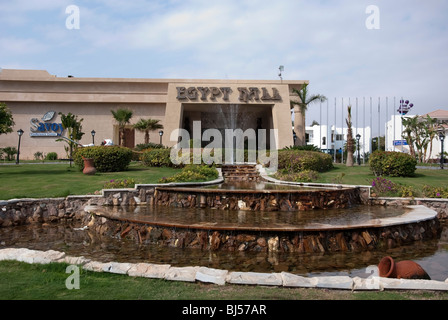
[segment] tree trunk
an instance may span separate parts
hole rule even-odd
[[[294,144],[298,146],[302,146],[306,145],[305,126],[305,115],[301,112],[301,108],[297,105],[295,105],[294,108],[294,115],[295,113],[294,122],[294,130],[296,134],[297,138]]]

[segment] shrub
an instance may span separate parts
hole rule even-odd
[[[448,186],[442,187],[435,187],[427,185],[423,186],[423,194],[425,197],[432,198],[448,198]]]
[[[83,171],[84,165],[83,158],[93,158],[95,167],[98,172],[112,172],[123,171],[127,169],[132,159],[132,153],[131,149],[125,147],[115,146],[96,146],[92,147],[78,148],[75,152],[73,157],[76,165]]]
[[[34,153],[34,159],[37,160],[44,160],[44,156],[42,152],[38,151]]]
[[[397,191],[397,186],[391,181],[381,177],[378,177],[372,180],[372,192],[378,196],[390,196]]]
[[[159,183],[180,182],[185,182],[204,181],[216,179],[218,176],[218,172],[214,166],[210,167],[206,165],[188,165],[183,168],[181,172],[171,177],[167,178],[164,177],[159,180]]]
[[[105,183],[103,187],[104,189],[108,189],[127,188],[131,188],[135,186],[136,181],[132,178],[129,178],[125,179],[116,179],[118,180],[113,179],[108,182]]]
[[[273,176],[277,179],[286,181],[301,182],[311,182],[318,179],[320,177],[319,176],[318,172],[311,170],[305,170],[300,172],[292,173],[279,171]]]
[[[47,155],[46,153],[45,160],[57,160],[58,158],[58,156],[56,152],[49,152]]]
[[[166,147],[160,144],[152,143],[148,143],[146,144],[138,144],[135,146],[135,150],[139,151],[143,151],[147,149],[162,149]]]
[[[405,153],[397,152],[390,152],[380,151],[376,150],[378,151],[373,152],[370,158],[369,163],[371,171],[377,176],[383,175],[396,177],[397,176],[401,176],[405,177],[414,175],[416,168],[417,161],[410,155]]]
[[[3,152],[6,156],[6,160],[8,161],[12,161],[17,154],[17,149],[14,147],[6,147],[2,149]]]
[[[170,150],[172,149],[152,149],[146,151],[141,155],[141,159],[144,165],[152,167],[179,167],[179,166],[172,163],[170,159]]]
[[[333,168],[333,161],[332,157],[328,154],[323,153],[319,152],[299,150],[280,150],[278,153],[278,167],[280,170],[283,169],[290,173],[302,171],[306,170],[310,170],[320,172],[324,172],[329,170]]]

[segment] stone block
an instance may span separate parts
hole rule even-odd
[[[431,280],[409,279],[404,279],[388,278],[380,277],[380,284],[382,288],[396,290],[400,289],[409,290],[437,290],[448,291],[448,283],[446,282]]]
[[[277,273],[267,273],[245,272],[230,272],[227,277],[226,281],[233,284],[239,284],[262,285],[267,285],[282,286],[283,282],[281,274]]]
[[[107,268],[108,270],[103,269],[103,271],[112,273],[121,274],[127,274],[128,270],[130,269],[132,265],[131,263],[127,263],[111,262],[109,267]]]
[[[142,276],[149,278],[165,278],[165,276],[168,271],[171,267],[170,265],[166,264],[149,264],[148,268],[144,275]]]
[[[325,276],[323,277],[316,277],[317,281],[317,285],[316,286],[317,288],[338,289],[347,289],[352,290],[353,284],[353,280],[351,277],[347,276]]]
[[[228,274],[228,270],[223,270],[211,268],[204,267],[200,267],[197,272],[196,275],[196,280],[203,282],[212,283],[220,285],[224,285],[226,281],[226,278]]]
[[[316,287],[317,283],[317,279],[312,277],[311,278],[307,277],[300,276],[285,272],[281,272],[281,274],[283,282],[283,286],[290,287],[304,287],[308,288],[312,287]]]
[[[173,267],[169,268],[165,275],[165,279],[168,280],[178,281],[195,282],[196,280],[196,274],[199,267]]]
[[[88,259],[83,256],[78,257],[70,256],[65,256],[64,258],[59,261],[60,262],[62,262],[73,265],[84,265],[91,261],[91,259]]]
[[[353,283],[352,290],[384,290],[381,286],[380,279],[381,278],[376,276],[372,276],[368,278],[353,277]]]
[[[97,272],[103,272],[103,270],[108,270],[110,267],[110,263],[104,263],[96,261],[91,261],[87,263],[83,266],[83,268],[84,270]]]

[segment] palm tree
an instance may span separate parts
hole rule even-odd
[[[125,143],[125,133],[124,135],[126,125],[129,124],[133,114],[133,111],[132,111],[128,109],[124,109],[120,108],[121,109],[115,110],[117,111],[111,110],[111,112],[114,118],[118,124],[119,130],[119,145],[124,147]]]
[[[426,124],[425,129],[429,139],[429,148],[430,148],[429,152],[429,156],[431,156],[433,147],[433,142],[434,138],[438,137],[437,132],[438,125],[437,120],[438,119],[432,118],[428,115],[427,116],[425,119],[426,120]],[[425,156],[426,154],[426,149],[425,151]]]
[[[144,138],[145,144],[149,144],[149,131],[151,131],[159,129],[163,129],[163,125],[159,124],[160,120],[152,119],[140,119],[137,123],[133,125],[134,128],[140,131],[145,133],[145,137]]]
[[[328,99],[323,95],[317,94],[309,95],[307,87],[309,84],[305,83],[300,90],[294,88],[292,89],[293,93],[297,94],[300,100],[300,101],[290,101],[291,109],[296,106],[298,107],[295,111],[296,115],[294,120],[296,133],[298,138],[295,145],[306,145],[305,134],[305,114],[309,104],[317,102],[323,102]]]
[[[417,116],[414,117],[402,118],[402,123],[404,128],[402,134],[402,136],[406,141],[409,146],[411,156],[415,159],[416,155],[414,145],[415,139],[413,135],[414,131],[416,130],[417,124]]]
[[[349,104],[348,109],[348,117],[346,120],[348,130],[347,133],[347,153],[346,166],[349,167],[353,167],[354,163],[353,159],[354,153],[354,145],[355,145],[353,137],[352,128],[351,111],[351,107]]]

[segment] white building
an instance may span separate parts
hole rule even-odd
[[[390,120],[386,124],[386,151],[396,151],[409,153],[409,147],[402,135],[404,128],[402,125],[402,118],[408,118],[415,117],[415,115],[393,115]],[[448,110],[437,110],[421,116],[424,119],[428,114],[432,119],[437,119],[440,125],[444,132],[445,136],[448,134]],[[432,142],[432,151],[430,155],[428,150],[427,159],[439,159],[442,146],[440,139],[437,135]],[[445,138],[444,145],[444,151],[448,153],[448,144]]]
[[[342,152],[346,143],[348,128],[344,127],[345,128],[323,125],[306,126],[306,139],[308,145],[313,145],[325,152],[334,155]],[[364,153],[371,152],[371,130],[369,126],[365,128],[352,128],[353,137],[355,140],[358,133],[361,136],[359,141],[361,153],[360,154],[362,160]],[[357,154],[355,151],[355,155],[357,158]]]

